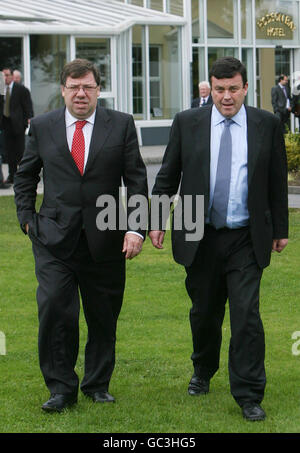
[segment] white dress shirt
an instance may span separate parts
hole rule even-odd
[[[249,214],[247,206],[248,198],[248,162],[247,123],[247,117],[244,105],[243,104],[238,113],[231,119],[235,122],[230,126],[230,130],[232,138],[232,157],[231,174],[229,198],[227,216],[227,228],[239,228],[248,225],[249,221]],[[210,212],[212,204],[215,185],[221,136],[223,131],[225,119],[213,104],[211,120],[211,141],[210,146],[211,151],[210,172],[210,198],[209,202],[207,222],[209,222]]]
[[[91,139],[95,120],[95,110],[92,115],[86,119],[87,123],[85,125],[82,130],[83,132],[85,144],[84,165],[84,170],[86,165],[88,158]],[[73,137],[76,127],[75,123],[79,120],[71,115],[71,114],[66,107],[65,114],[66,130],[67,140],[70,152],[71,152],[72,146]]]
[[[282,89],[286,98],[286,109],[289,109],[290,107],[290,101],[288,97],[287,96],[287,91],[285,86],[279,83],[280,88]]]

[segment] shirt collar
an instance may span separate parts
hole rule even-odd
[[[78,118],[76,118],[69,112],[67,108],[65,110],[65,115],[66,127],[68,127],[72,125],[77,121],[78,121]],[[96,110],[95,110],[90,117],[89,117],[84,120],[94,125],[95,119]]]
[[[240,126],[244,125],[246,121],[246,112],[244,104],[243,104],[238,112],[231,118],[234,122]],[[226,119],[218,110],[215,105],[213,105],[212,112],[212,118],[211,118],[213,126],[215,126],[219,124],[225,120]]]

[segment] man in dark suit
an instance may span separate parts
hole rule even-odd
[[[13,81],[13,71],[9,68],[4,68],[3,72],[5,80],[5,96],[3,116],[4,143],[9,169],[9,174],[6,183],[13,184],[16,171],[24,152],[25,144],[25,132],[29,124],[29,120],[33,117],[33,109],[32,102],[29,90],[22,85],[21,85]]]
[[[126,232],[122,211],[117,210],[121,204],[121,179],[127,188],[128,203],[131,196],[148,197],[146,170],[140,154],[133,116],[96,106],[100,90],[100,75],[97,68],[86,60],[79,59],[66,64],[61,76],[62,93],[67,107],[38,116],[31,121],[28,146],[16,175],[14,187],[18,218],[24,232],[28,233],[33,245],[38,283],[37,298],[39,314],[39,354],[41,370],[51,395],[49,400],[41,407],[46,411],[60,411],[76,402],[79,384],[77,375],[74,370],[78,352],[79,287],[88,330],[88,339],[85,351],[85,371],[81,386],[82,392],[97,402],[113,402],[114,398],[108,391],[109,385],[115,362],[116,325],[122,302],[125,281],[125,260],[135,257],[141,250],[145,234],[141,228]],[[44,195],[39,213],[35,211],[36,189],[41,169],[43,169]],[[128,208],[127,216],[132,215],[132,208]],[[108,215],[110,224],[104,223]]]
[[[282,126],[283,132],[286,133],[286,125],[288,125],[291,111],[291,101],[290,90],[288,84],[288,77],[285,75],[279,75],[279,82],[276,86],[271,88],[271,100],[273,108],[274,114],[280,119]]]
[[[4,96],[4,76],[2,72],[0,72],[0,135],[2,132],[2,120],[3,116]],[[4,179],[2,169],[2,152],[3,150],[1,145],[0,146],[0,189],[6,189],[10,187],[10,185],[4,183]],[[2,144],[3,143],[1,139],[1,144]]]
[[[193,99],[191,106],[191,108],[196,108],[201,107],[212,104],[212,98],[210,92],[211,91],[209,82],[205,81],[201,81],[198,86],[199,90],[199,97]]]
[[[264,333],[259,311],[259,288],[263,269],[270,264],[271,250],[279,252],[287,245],[288,227],[287,175],[285,147],[280,122],[273,114],[243,105],[248,86],[246,70],[239,60],[231,57],[224,57],[213,64],[210,75],[214,105],[195,110],[191,109],[180,113],[175,116],[167,149],[153,189],[151,207],[155,196],[167,195],[172,198],[180,185],[180,211],[175,207],[173,220],[181,216],[183,228],[175,228],[172,224],[172,244],[174,259],[186,269],[186,287],[192,302],[190,317],[193,342],[192,360],[195,369],[188,388],[190,396],[209,392],[210,380],[218,369],[222,334],[222,325],[227,297],[229,298],[231,333],[229,356],[229,374],[232,395],[242,409],[243,416],[248,420],[263,420],[266,416],[260,405],[264,395],[265,384],[264,353]],[[196,219],[197,197],[201,193],[204,197],[204,235],[197,238],[191,228]],[[155,247],[162,248],[164,236],[163,225],[150,229],[149,235]],[[187,197],[193,197],[187,204]]]

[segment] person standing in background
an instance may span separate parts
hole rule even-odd
[[[4,99],[5,85],[4,80],[4,76],[2,72],[0,72],[0,132],[2,135],[2,123],[3,113]],[[0,151],[0,189],[6,189],[10,187],[10,185],[4,183],[4,178],[2,170],[2,158],[3,160],[2,153],[3,150],[1,146]],[[3,142],[2,140],[2,144],[3,146]]]
[[[286,133],[286,128],[289,124],[290,114],[292,109],[291,106],[291,102],[290,89],[288,85],[288,77],[283,74],[279,76],[279,82],[276,86],[271,88],[271,100],[273,108],[274,114],[280,119],[282,127],[283,133]]]
[[[14,184],[14,176],[16,172],[23,155],[25,147],[25,132],[29,124],[30,119],[34,116],[32,101],[29,90],[19,83],[14,82],[13,77],[13,72],[11,68],[4,68],[3,71],[5,82],[5,94],[3,114],[4,145],[8,163],[9,171],[8,177],[5,183],[10,184]]]
[[[198,86],[199,90],[199,97],[192,100],[191,108],[203,107],[203,106],[212,104],[212,98],[210,92],[211,90],[209,82],[205,81],[201,81]]]

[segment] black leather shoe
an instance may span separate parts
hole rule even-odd
[[[6,189],[10,188],[11,184],[8,184],[3,182],[3,183],[0,184],[0,189]]]
[[[259,404],[252,402],[247,402],[242,406],[242,410],[243,416],[246,420],[253,421],[261,421],[265,419],[266,415],[264,411]]]
[[[191,396],[195,396],[203,394],[207,394],[209,391],[209,381],[199,377],[195,374],[193,374],[188,387],[188,392]]]
[[[98,391],[100,392],[89,393],[85,393],[86,396],[91,398],[94,402],[99,403],[108,403],[115,402],[115,398],[109,393],[106,391]]]
[[[66,408],[71,406],[77,403],[77,395],[71,394],[51,394],[50,399],[42,405],[42,409],[45,411],[50,412],[61,412]]]

